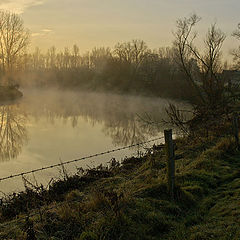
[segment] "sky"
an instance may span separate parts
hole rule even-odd
[[[74,44],[78,44],[82,53],[95,47],[107,46],[112,47],[118,42],[129,41],[133,39],[140,39],[145,41],[149,47],[154,48],[170,46],[173,40],[173,32],[175,28],[176,19],[186,17],[196,12],[202,19],[196,29],[199,33],[199,44],[203,39],[211,23],[214,23],[226,33],[227,37],[224,47],[224,53],[228,54],[229,50],[238,46],[239,42],[230,36],[240,21],[240,0],[137,0],[0,0],[0,9],[6,9],[20,14],[24,21],[25,25],[31,32],[32,37],[31,44],[32,49],[38,46],[45,50],[53,45],[59,48],[70,47]]]

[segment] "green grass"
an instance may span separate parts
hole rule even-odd
[[[174,239],[179,240],[240,239],[240,210],[239,206],[240,192],[240,153],[236,151],[233,139],[229,138],[223,138],[189,143],[187,139],[178,140],[176,154],[184,157],[176,161],[176,178],[175,201],[170,200],[166,183],[165,157],[163,152],[157,152],[139,159],[133,158],[127,159],[121,168],[115,169],[109,175],[90,181],[85,179],[84,184],[75,177],[64,184],[60,182],[51,188],[59,194],[53,200],[49,199],[47,204],[41,204],[38,210],[29,210],[40,214],[29,217],[33,225],[23,219],[19,221],[8,219],[2,217],[3,225],[0,224],[0,239],[29,239],[29,231],[34,230],[37,239],[93,240],[98,239],[110,240],[119,239]],[[17,215],[25,216],[20,210]]]

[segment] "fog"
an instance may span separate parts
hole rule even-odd
[[[172,101],[168,99],[102,93],[54,90],[54,89],[44,90],[29,88],[21,90],[25,96],[13,104],[3,105],[0,108],[1,115],[6,119],[1,121],[1,138],[0,175],[1,177],[57,163],[93,154],[109,150],[116,147],[129,145],[145,141],[163,135],[163,129],[168,127],[162,123],[162,119],[166,119],[165,107]],[[66,166],[70,173],[74,173],[77,166],[88,167],[98,166],[100,163],[107,164],[113,156],[119,160],[127,156],[135,155],[137,150],[145,151],[145,147],[150,147],[150,145],[144,145],[144,148],[138,149],[134,148],[101,157],[96,158],[74,165]],[[6,192],[23,189],[21,177],[0,184],[1,190]],[[37,180],[46,184],[53,177],[59,177],[59,169],[38,173]],[[174,103],[183,109],[189,107],[184,103]],[[32,175],[28,177],[31,179]]]

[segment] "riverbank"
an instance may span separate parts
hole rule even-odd
[[[176,184],[177,182],[175,201],[171,200],[167,192],[165,154],[162,148],[155,148],[143,157],[126,159],[121,166],[114,161],[109,168],[102,168],[87,170],[83,176],[80,168],[77,175],[69,176],[66,172],[63,179],[51,184],[48,191],[40,187],[35,189],[29,185],[26,192],[12,198],[8,204],[3,204],[1,208],[1,216],[0,235],[1,239],[35,239],[63,239],[178,239],[194,240],[203,239],[239,239],[240,235],[239,227],[240,165],[240,154],[236,149],[232,137],[216,138],[211,137],[192,142],[188,139],[182,139],[176,140]],[[26,221],[26,212],[30,213],[30,218]]]
[[[0,86],[0,102],[2,102],[14,100],[19,98],[23,96],[22,92],[20,92],[17,88],[13,86],[14,87],[8,86]]]

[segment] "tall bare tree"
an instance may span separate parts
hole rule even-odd
[[[232,51],[232,54],[234,58],[235,64],[238,69],[240,68],[240,45],[238,48]],[[240,23],[239,23],[236,30],[233,32],[233,36],[238,40],[240,40]]]
[[[0,11],[0,61],[3,74],[7,74],[14,70],[14,65],[16,64],[18,56],[22,54],[24,50],[29,43],[29,30],[25,29],[23,21],[20,17],[19,15],[5,11]]]
[[[203,47],[199,48],[194,44],[197,34],[194,30],[195,25],[200,21],[200,17],[194,14],[188,18],[185,18],[177,20],[177,29],[174,34],[175,38],[174,45],[176,56],[176,61],[179,67],[185,75],[185,78],[192,88],[192,90],[197,97],[193,105],[194,112],[193,119],[187,122],[189,128],[195,131],[198,129],[205,129],[208,133],[208,128],[211,129],[219,124],[224,115],[229,112],[230,97],[226,94],[226,90],[222,73],[221,50],[225,39],[225,35],[221,30],[216,27],[216,24],[212,24],[208,31],[204,40]],[[170,117],[179,120],[179,111],[170,107],[168,110]]]
[[[141,40],[133,40],[130,42],[119,43],[115,46],[114,53],[121,61],[124,61],[130,64],[134,64],[135,68],[137,69],[147,55],[149,51],[149,50],[145,42]]]
[[[194,27],[201,19],[195,14],[191,16],[192,17],[177,20],[177,29],[174,34],[175,38],[174,44],[176,52],[177,60],[179,66],[185,74],[186,78],[189,83],[193,88],[198,96],[200,103],[215,109],[216,105],[220,104],[222,100],[224,88],[224,84],[219,73],[221,72],[221,50],[223,43],[225,39],[225,34],[221,30],[216,27],[216,24],[211,25],[207,33],[206,37],[204,41],[204,49],[205,50],[201,51],[194,45],[194,41],[197,37],[197,33],[192,31]]]

